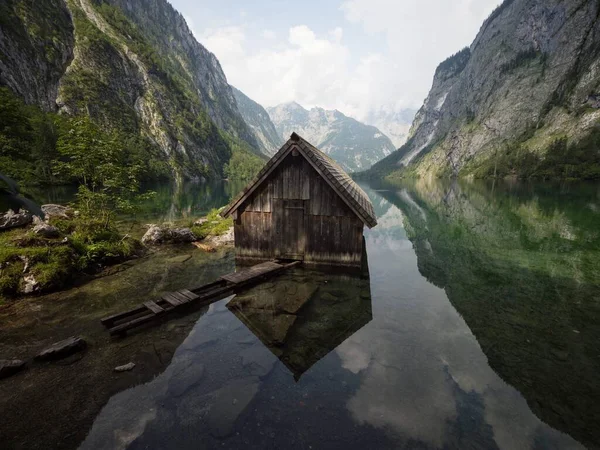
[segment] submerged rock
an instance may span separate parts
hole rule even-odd
[[[142,238],[142,243],[150,245],[155,245],[169,243],[189,243],[197,240],[197,238],[189,228],[173,228],[163,227],[156,225],[151,225]]]
[[[0,379],[8,377],[13,375],[24,369],[26,365],[26,362],[21,360],[0,360]]]
[[[71,337],[53,344],[39,353],[34,359],[43,361],[61,359],[77,352],[84,350],[87,345],[84,339],[77,337]]]
[[[67,218],[71,217],[74,213],[72,208],[65,206],[54,204],[46,204],[41,206],[42,211],[44,214],[46,220],[49,220],[51,218]]]
[[[123,372],[132,370],[135,367],[135,363],[131,362],[130,363],[123,365],[115,367],[114,371],[117,372]]]
[[[18,213],[11,210],[9,210],[5,213],[0,215],[0,230],[4,230],[28,225],[33,222],[33,215],[26,210],[22,210]]]

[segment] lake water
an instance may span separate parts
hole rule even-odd
[[[27,343],[36,338],[26,327],[39,322],[41,332],[51,335],[74,320],[61,319],[74,304],[80,333],[89,334],[93,343],[80,363],[36,369],[0,383],[0,405],[21,420],[4,422],[0,435],[10,448],[157,449],[237,448],[310,449],[562,449],[599,448],[600,433],[600,185],[539,186],[512,184],[445,183],[421,181],[401,187],[365,185],[379,219],[378,227],[365,232],[370,279],[298,269],[237,296],[223,300],[189,316],[114,342],[104,338],[96,318],[162,291],[207,282],[234,267],[232,251],[208,255],[195,252],[187,262],[179,256],[186,250],[171,249],[125,271],[68,292],[43,298],[20,310],[28,320],[6,332],[4,342]],[[144,219],[189,217],[229,201],[227,189],[194,185],[183,198],[176,192],[147,213]],[[131,360],[139,364],[131,373],[116,376],[111,368]],[[56,409],[59,418],[45,419],[27,405]],[[65,389],[50,402],[45,396]],[[149,363],[155,352],[161,362]]]

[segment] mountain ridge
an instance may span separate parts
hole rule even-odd
[[[0,43],[0,85],[7,86],[27,103],[46,111],[68,116],[89,116],[102,127],[119,129],[131,135],[145,137],[154,149],[150,157],[166,162],[173,178],[222,178],[224,168],[235,152],[249,159],[260,158],[258,142],[242,118],[230,86],[216,57],[196,41],[182,16],[165,0],[49,0],[36,5],[20,0],[8,0],[0,6],[0,30],[4,37]]]
[[[558,0],[506,0],[486,20],[471,45],[442,63],[436,70],[429,95],[415,117],[407,143],[364,175],[370,177],[436,177],[451,176],[541,178],[600,178],[600,106],[596,99],[600,98],[600,3],[581,0],[568,1]]]
[[[267,111],[279,134],[284,139],[292,133],[296,132],[337,161],[346,171],[352,172],[365,169],[394,151],[395,147],[389,138],[374,126],[367,125],[343,114],[337,110],[328,110],[318,107],[313,107],[309,111],[296,102],[289,102],[273,107],[268,107]]]

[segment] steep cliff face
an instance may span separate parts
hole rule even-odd
[[[509,175],[518,171],[518,163],[527,160],[542,163],[549,151],[556,150],[555,141],[565,139],[571,147],[597,131],[600,119],[600,39],[599,2],[586,0],[506,0],[486,21],[471,46],[440,65],[435,75],[431,92],[416,117],[407,144],[375,169],[381,174],[389,174],[383,166],[399,168],[408,166],[410,171],[419,175]]]
[[[395,150],[394,146],[388,137],[375,127],[364,124],[337,111],[328,111],[321,108],[313,108],[309,111],[298,104],[293,102],[266,109],[282,138],[288,138],[292,132],[296,132],[337,161],[344,169],[350,172],[365,170]]]
[[[244,120],[254,135],[258,143],[260,149],[262,153],[268,156],[274,155],[284,143],[284,140],[278,133],[266,110],[262,106],[251,99],[234,87],[232,87],[235,98],[237,102],[238,108]]]
[[[28,103],[37,105],[45,110],[71,115],[89,115],[100,124],[145,136],[153,142],[158,151],[155,156],[169,163],[175,176],[189,177],[219,176],[235,150],[249,154],[258,150],[257,142],[240,115],[231,89],[216,58],[196,41],[179,13],[165,0],[52,0],[34,3],[22,0],[8,0],[2,4],[0,27],[0,83],[8,86]]]

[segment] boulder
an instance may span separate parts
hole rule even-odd
[[[70,218],[73,214],[73,209],[69,207],[55,204],[47,204],[41,206],[42,211],[44,214],[46,220],[49,220],[51,218]]]
[[[17,373],[25,368],[26,362],[19,360],[0,360],[0,379],[8,377],[13,375]]]
[[[142,243],[150,245],[155,245],[169,243],[189,243],[197,240],[197,239],[193,232],[188,228],[173,228],[163,227],[156,225],[151,225],[142,238]]]
[[[26,210],[22,210],[17,213],[12,210],[8,210],[5,214],[0,214],[0,231],[12,228],[26,226],[33,222],[33,215]]]
[[[201,219],[197,219],[194,223],[194,225],[199,226],[209,221],[208,220],[207,218],[199,218]]]
[[[210,236],[204,239],[203,243],[209,246],[216,247],[227,245],[234,245],[234,228],[230,226],[230,229],[225,233],[219,236]]]
[[[87,344],[82,338],[76,337],[70,337],[70,338],[57,342],[40,352],[35,358],[37,360],[44,361],[61,359],[68,356],[85,349]]]
[[[43,222],[36,216],[34,219],[34,223],[35,225],[32,231],[36,234],[49,239],[56,238],[60,237],[59,229],[44,222]]]

